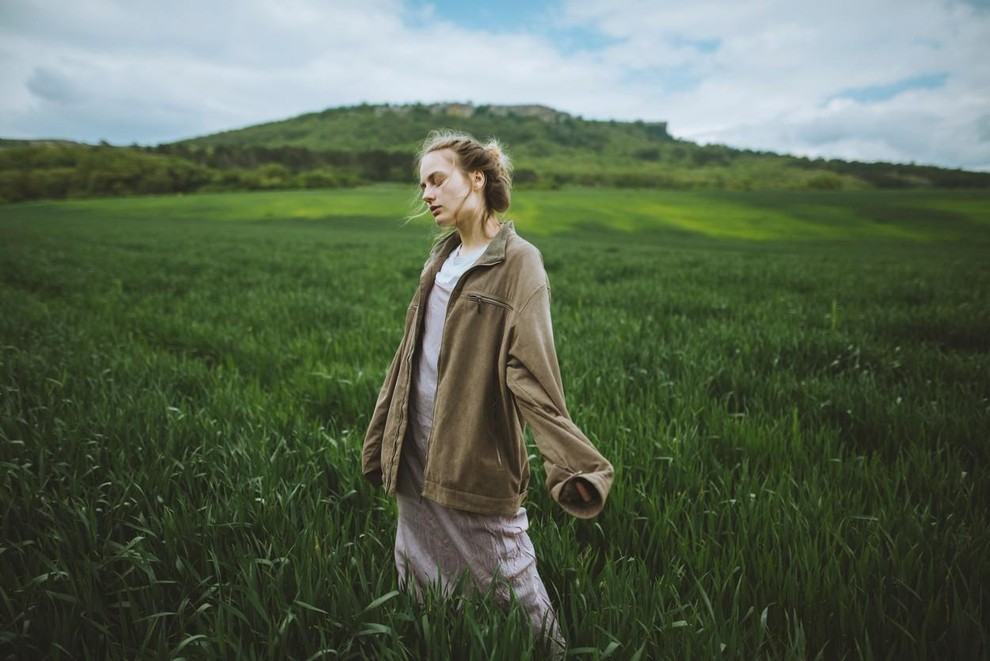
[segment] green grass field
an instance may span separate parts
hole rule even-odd
[[[571,414],[616,466],[616,482],[603,514],[593,522],[569,519],[548,498],[537,456],[528,508],[541,570],[575,657],[631,659],[987,659],[990,653],[990,194],[984,192],[689,193],[579,189],[518,192],[510,217],[542,251],[553,286],[556,341]],[[393,561],[394,503],[365,483],[358,467],[363,433],[430,241],[427,219],[403,222],[415,191],[385,187],[353,190],[97,200],[0,206],[0,656],[12,658],[254,658],[529,659],[533,643],[521,611],[474,598],[457,605],[430,598],[424,607],[397,588]]]

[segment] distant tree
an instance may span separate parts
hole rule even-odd
[[[513,177],[513,183],[524,186],[529,185],[535,185],[539,183],[540,179],[539,173],[534,168],[520,168],[515,170]]]

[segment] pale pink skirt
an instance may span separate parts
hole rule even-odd
[[[510,590],[528,614],[535,631],[542,632],[562,650],[564,643],[555,614],[543,582],[537,571],[535,550],[528,534],[528,519],[524,507],[511,516],[473,513],[445,507],[431,500],[399,493],[398,498],[399,515],[395,547],[395,557],[400,585],[406,585],[412,578],[414,587],[420,594],[423,587],[437,586],[446,597],[466,574],[482,592],[488,590],[496,576],[494,591],[500,600],[508,603]]]

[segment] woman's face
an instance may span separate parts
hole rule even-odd
[[[422,197],[439,227],[458,227],[472,219],[479,217],[484,210],[483,188],[484,178],[480,172],[468,174],[463,173],[457,165],[455,154],[449,149],[428,152],[422,159],[420,166],[420,184],[422,191]]]

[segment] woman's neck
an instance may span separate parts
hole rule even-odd
[[[469,223],[466,226],[457,228],[461,241],[461,251],[470,252],[486,246],[493,239],[500,229],[500,226],[494,215],[486,215],[481,221]]]

